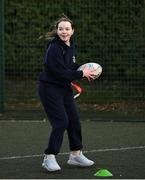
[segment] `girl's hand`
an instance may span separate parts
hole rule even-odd
[[[90,81],[95,79],[95,76],[94,71],[96,70],[91,70],[85,66],[83,70],[82,69],[83,73],[83,77],[85,77],[89,80],[87,81]]]

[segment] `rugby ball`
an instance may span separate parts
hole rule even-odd
[[[100,64],[92,62],[88,63],[86,63],[82,65],[77,69],[79,70],[83,70],[84,68],[85,67],[86,67],[91,70],[94,70],[94,75],[96,80],[99,76],[100,76],[102,72],[102,68]]]

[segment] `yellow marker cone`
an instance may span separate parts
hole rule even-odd
[[[95,173],[94,176],[105,177],[110,177],[114,175],[106,169],[101,169]]]

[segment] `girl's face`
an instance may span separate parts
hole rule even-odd
[[[74,32],[74,28],[73,30],[71,24],[69,21],[62,21],[58,24],[57,33],[57,34],[62,41],[63,41],[68,45],[70,45],[70,39]]]

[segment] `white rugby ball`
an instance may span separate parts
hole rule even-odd
[[[90,70],[94,70],[94,75],[96,80],[99,76],[100,76],[102,72],[102,68],[100,64],[92,62],[88,63],[86,63],[82,65],[77,69],[79,70],[83,70],[85,66],[86,67],[90,69]]]

